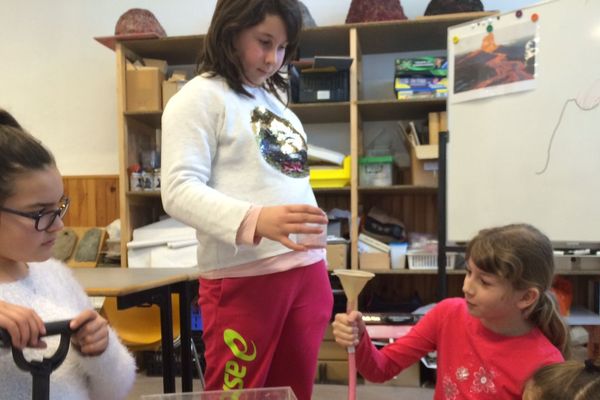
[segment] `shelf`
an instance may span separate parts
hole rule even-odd
[[[367,270],[368,272],[372,272],[378,275],[437,275],[437,269],[423,269],[419,270],[411,269],[403,269],[393,270]],[[466,270],[462,269],[447,269],[446,272],[447,275],[464,275]]]
[[[437,193],[437,187],[418,186],[410,185],[391,185],[393,186],[377,187],[358,187],[359,192],[367,194],[376,193],[392,193],[397,194],[408,193],[412,194],[417,193]]]
[[[317,195],[322,194],[350,194],[350,188],[351,187],[347,186],[346,187],[334,188],[313,188],[313,192]]]
[[[289,107],[298,117],[304,124],[317,123],[335,123],[342,122],[349,123],[350,117],[350,102],[332,102],[330,103],[290,103]]]
[[[191,35],[187,36],[167,37],[156,39],[134,40],[123,42],[125,48],[140,57],[167,60],[170,65],[183,65],[196,64],[197,58],[203,42],[204,35]]]
[[[359,111],[363,121],[376,121],[391,120],[414,119],[422,118],[429,112],[434,112],[445,111],[446,107],[446,98],[415,98],[417,99],[397,100],[362,100],[357,102]],[[390,91],[392,91],[392,83],[390,80]]]
[[[597,314],[589,310],[579,306],[573,306],[570,311],[570,316],[565,317],[567,325],[600,325],[600,315]]]
[[[155,112],[124,112],[125,117],[130,118],[147,125],[156,128],[160,128],[161,124],[162,111],[157,111]]]
[[[562,270],[559,269],[555,270],[555,275],[570,276],[599,276],[600,274],[600,270]]]
[[[129,191],[125,194],[130,198],[159,198],[162,196],[161,195],[160,191]]]
[[[300,37],[299,58],[313,57],[316,55],[326,56],[346,56],[350,53],[349,38],[350,25],[345,24],[343,25],[337,25],[321,27],[309,28],[302,31]]]
[[[448,27],[495,14],[491,12],[474,12],[472,13],[461,13],[446,15],[422,17],[410,20],[373,23],[352,24],[357,30],[361,50],[363,54],[373,54],[403,52],[440,49],[447,49],[447,31]]]
[[[132,40],[125,42],[125,46],[134,54],[141,57],[168,60],[169,65],[186,65],[195,64],[204,39],[204,35],[191,35],[187,36],[167,37],[156,39]],[[300,37],[300,57],[312,57],[316,55],[340,55],[347,56],[349,52],[349,35],[350,25],[336,25],[330,26],[311,28],[302,31]]]

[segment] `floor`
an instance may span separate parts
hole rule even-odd
[[[380,385],[365,385],[361,384],[357,386],[357,399],[364,400],[431,400],[433,397],[433,389],[417,388],[396,387]],[[162,393],[162,378],[158,377],[148,377],[143,373],[139,373],[134,388],[126,400],[139,400],[145,395],[158,394]],[[314,390],[312,400],[335,400],[347,398],[347,386],[340,385],[316,384]],[[199,382],[196,378],[194,381],[194,391],[200,391]],[[180,380],[178,377],[176,386],[180,387]]]

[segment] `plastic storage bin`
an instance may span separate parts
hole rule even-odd
[[[408,264],[408,268],[415,270],[430,270],[437,269],[438,265],[438,258],[437,254],[433,253],[413,252],[409,251],[407,255]],[[457,253],[448,252],[446,255],[446,269],[452,270],[455,266],[455,262]]]
[[[350,184],[351,167],[350,156],[345,156],[342,167],[321,168],[313,167],[310,168],[310,183],[313,188],[338,188],[346,186]]]
[[[393,157],[390,155],[386,156],[379,156],[361,157],[359,160],[359,182],[361,186],[388,186],[392,185],[392,173]]]
[[[274,388],[246,389],[239,390],[219,391],[210,391],[190,393],[162,394],[141,396],[141,400],[298,400],[290,387],[276,387]]]

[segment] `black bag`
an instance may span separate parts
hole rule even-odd
[[[454,13],[469,12],[484,11],[483,3],[479,0],[431,0],[426,9],[424,16]]]

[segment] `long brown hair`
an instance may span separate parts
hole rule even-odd
[[[300,8],[297,0],[218,0],[207,34],[204,39],[202,48],[198,58],[197,70],[199,74],[208,73],[212,76],[219,75],[223,77],[234,91],[242,95],[253,97],[243,86],[243,70],[241,62],[234,48],[234,39],[244,30],[259,24],[264,20],[267,15],[278,15],[284,22],[286,27],[288,44],[286,48],[283,64],[284,66],[294,57],[298,47],[300,33],[302,26],[302,17]],[[265,88],[279,98],[278,90],[286,91],[288,87],[288,82],[283,73],[279,71],[265,81]]]
[[[589,359],[583,362],[571,360],[560,363],[548,365],[541,368],[536,371],[528,383],[526,390],[530,390],[530,385],[533,385],[534,397],[538,400],[600,400],[600,361]]]
[[[540,294],[538,300],[525,313],[526,317],[540,329],[544,334],[561,352],[566,359],[570,355],[568,329],[559,314],[556,306],[549,293],[555,270],[552,244],[546,235],[533,226],[526,224],[514,224],[482,230],[468,243],[466,255],[480,270],[494,274],[508,280],[515,290],[523,290],[536,287]]]
[[[14,185],[14,180],[19,174],[31,171],[44,169],[55,165],[55,161],[51,153],[35,138],[24,130],[12,115],[6,111],[0,108],[0,204],[3,204],[5,200],[13,194]]]

